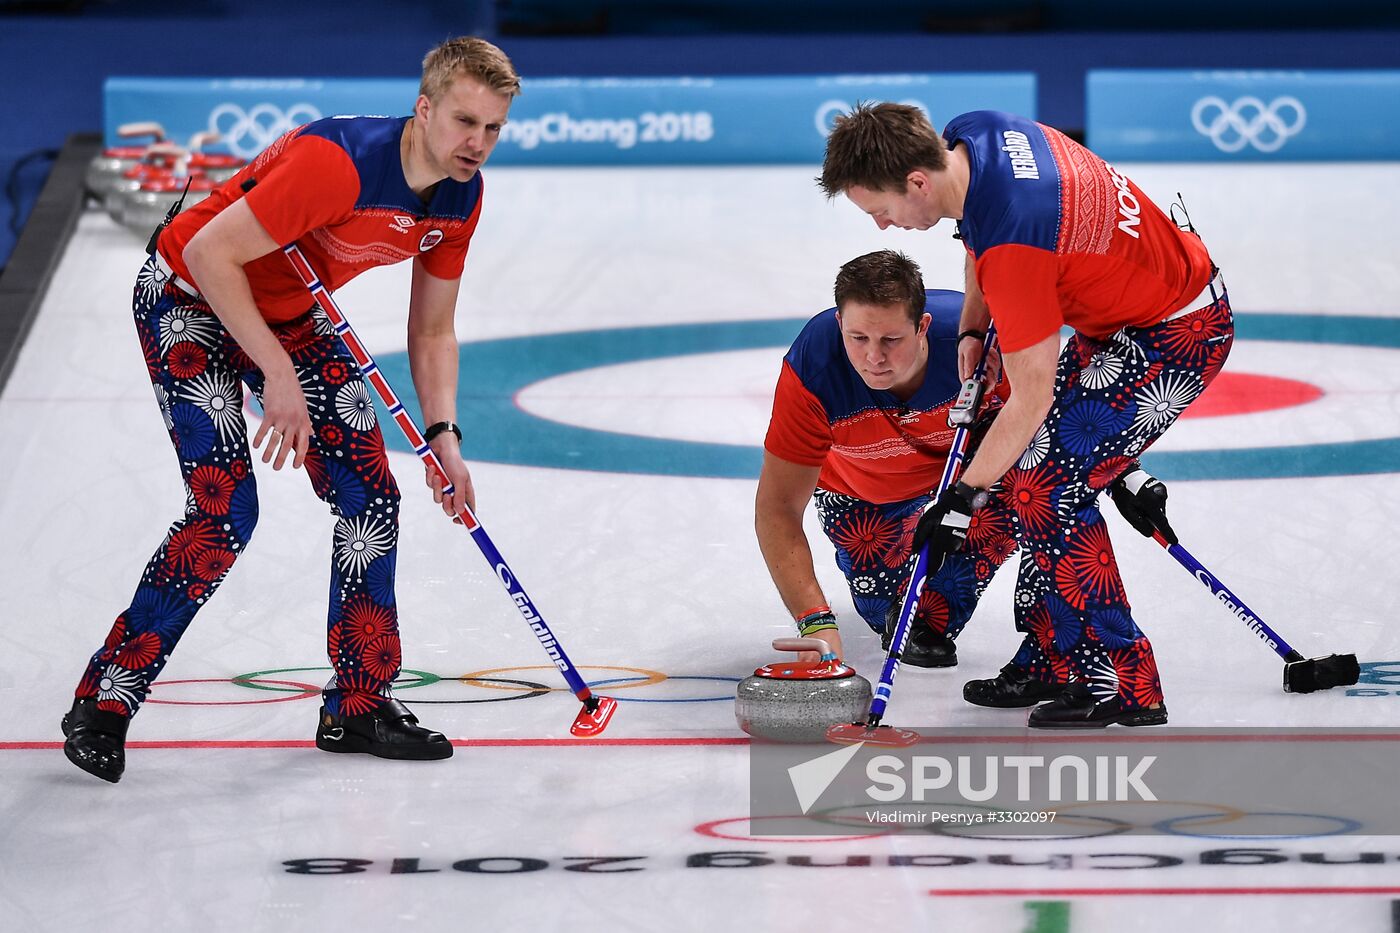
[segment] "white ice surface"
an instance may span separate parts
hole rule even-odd
[[[6,623],[0,685],[0,930],[241,930],[365,928],[554,930],[791,929],[860,924],[875,929],[1163,931],[1267,923],[1274,929],[1391,930],[1387,895],[1203,895],[1192,888],[1394,887],[1395,839],[1312,839],[1263,843],[1290,855],[1286,865],[1200,866],[1202,850],[1260,843],[1129,837],[1081,841],[996,843],[921,835],[829,842],[751,838],[746,827],[748,750],[742,745],[510,745],[565,737],[577,704],[566,694],[504,702],[418,707],[426,723],[467,744],[446,764],[402,765],[249,743],[309,740],[317,703],[234,688],[227,678],[256,670],[324,667],[324,610],[331,518],[300,475],[258,470],[263,514],[253,545],[178,648],[149,705],[134,724],[128,776],[113,788],[75,771],[56,749],[57,722],[79,674],[182,504],[181,487],[129,323],[129,294],[141,243],[96,212],[82,218],[0,404],[0,619]],[[805,316],[828,306],[835,268],[858,253],[892,245],[921,261],[929,287],[960,287],[962,248],[942,234],[880,233],[846,201],[824,202],[807,167],[495,170],[464,281],[458,327],[463,341],[610,327]],[[740,677],[772,657],[766,642],[790,630],[752,537],[752,481],[616,474],[474,463],[481,518],[574,658],[592,678],[631,676],[626,667],[681,677]],[[1392,472],[1353,477],[1173,483],[1173,523],[1195,553],[1308,655],[1351,650],[1367,662],[1400,659],[1391,545],[1400,516],[1400,482]],[[1254,167],[1141,165],[1124,169],[1163,203],[1180,190],[1228,279],[1237,311],[1398,316],[1400,272],[1391,226],[1400,200],[1400,167],[1388,165]],[[1377,696],[1283,694],[1279,662],[1167,557],[1109,515],[1136,616],[1154,641],[1174,726],[1392,726],[1400,709],[1400,684]],[[399,576],[406,667],[447,676],[524,667],[495,675],[560,683],[467,537],[435,511],[412,456],[391,455],[405,493]],[[758,445],[782,347],[581,371],[526,388],[519,404],[550,420],[655,436]],[[1182,422],[1162,449],[1269,446],[1396,436],[1400,372],[1394,350],[1241,341],[1229,369],[1315,383],[1326,395],[1299,409]],[[1011,725],[1025,714],[972,708],[959,699],[963,680],[993,674],[1013,651],[1009,569],[996,580],[960,643],[957,670],[901,673],[890,718],[912,724]],[[729,702],[621,703],[609,739],[740,739]],[[406,268],[367,274],[337,296],[370,346],[381,354],[402,349]],[[847,627],[851,663],[873,677],[879,645],[863,633],[809,512],[819,575]],[[687,868],[687,855],[732,850],[831,861],[869,854],[871,867]],[[677,679],[616,694],[650,700],[725,696],[729,682]],[[1175,853],[1188,863],[1167,870],[1104,871],[1091,855],[1111,852]],[[287,873],[286,859],[367,858],[365,872],[327,877]],[[1387,852],[1387,865],[1302,865],[1299,852]],[[888,856],[942,854],[977,857],[960,868],[890,867]],[[565,870],[569,857],[642,857],[614,875]],[[485,688],[449,682],[419,689],[418,699],[486,699]],[[507,857],[545,860],[540,871],[503,872],[528,863],[466,863],[498,874],[452,870],[454,861]],[[1130,898],[1101,892],[1129,885],[1180,890]],[[1036,902],[1068,903],[1065,925],[1051,925]],[[424,874],[390,873],[392,859],[418,859]],[[267,676],[317,685],[324,670]],[[696,830],[719,820],[734,840]]]

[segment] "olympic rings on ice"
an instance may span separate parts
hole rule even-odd
[[[886,832],[879,832],[862,835],[845,835],[832,837],[794,836],[775,836],[767,837],[748,834],[739,835],[721,832],[718,827],[736,823],[755,823],[763,820],[788,819],[788,817],[770,816],[744,816],[706,822],[695,827],[696,833],[718,839],[754,843],[787,843],[796,842],[807,843],[840,842],[876,838],[890,834]]]
[[[1004,824],[981,821],[965,823],[952,820],[931,818],[910,822],[872,824],[863,814],[870,806],[857,804],[841,806],[809,813],[808,818],[836,826],[878,826],[884,830],[881,835],[909,832],[950,837],[994,841],[1064,841],[1097,838],[1127,833],[1136,827],[1132,822],[1114,817],[1081,815],[1073,819],[1087,825],[1084,832],[1056,832],[1051,828],[1062,826],[1059,819],[1038,824],[1047,831],[1030,833],[999,833],[994,830]],[[946,802],[902,803],[898,805],[900,811],[926,810],[942,814],[959,810],[991,815],[1006,812],[1004,808],[961,801]],[[845,816],[842,811],[854,811]]]
[[[629,697],[616,697],[621,702],[658,703],[673,703],[733,701],[735,697],[732,689],[719,696],[662,698]],[[712,681],[738,684],[742,678],[716,675],[667,675],[667,681]],[[596,681],[590,686],[598,688],[609,687],[605,692],[610,694],[621,688],[610,686],[624,679],[620,678],[615,680]]]
[[[1360,830],[1363,824],[1353,819],[1329,815],[1268,811],[1260,811],[1242,814],[1246,817],[1290,818],[1325,821],[1335,824],[1335,828],[1326,831],[1291,834],[1263,833],[1244,835],[1231,835],[1195,833],[1176,828],[1178,824],[1193,823],[1203,817],[1191,816],[1176,817],[1154,824],[1154,828],[1163,833],[1202,839],[1223,840],[1276,841],[1314,838],[1351,833]]]
[[[534,671],[555,671],[553,665],[531,665],[480,670],[456,676],[447,676],[425,671],[405,668],[393,685],[396,692],[453,683],[500,694],[458,699],[407,697],[410,703],[436,705],[464,705],[537,698],[552,693],[569,693],[568,688],[505,675]],[[206,679],[156,682],[155,686],[198,683],[227,684],[246,689],[284,694],[274,698],[250,700],[192,700],[182,701],[152,698],[149,702],[190,706],[217,706],[280,702],[320,697],[321,688],[307,683],[269,678],[290,674],[316,672],[329,676],[332,670],[329,666],[268,669],[242,674],[226,679]],[[737,684],[741,678],[723,675],[670,675],[656,670],[623,666],[591,665],[581,667],[580,671],[602,671],[626,675],[587,682],[590,686],[612,695],[623,691],[651,687],[670,681],[689,681]],[[717,695],[661,697],[617,696],[618,701],[646,703],[691,703],[732,701],[734,691],[727,687]]]
[[[615,671],[619,671],[641,676],[638,682],[625,684],[612,689],[617,690],[658,684],[666,680],[668,676],[661,672],[638,668],[616,666],[593,665],[579,667],[580,671],[587,669]],[[489,669],[462,675],[455,679],[469,684],[495,674],[525,671],[556,671],[554,665],[535,665]],[[549,688],[557,692],[572,692],[566,687]],[[511,689],[481,684],[489,689]]]
[[[802,815],[757,817],[753,820],[809,820],[834,826],[874,831],[831,837],[799,835],[765,836],[722,830],[718,828],[747,821],[748,817],[714,820],[697,825],[693,831],[705,836],[739,842],[771,844],[852,841],[892,835],[920,834],[998,842],[1054,842],[1100,838],[1138,832],[1208,840],[1269,842],[1308,839],[1352,833],[1361,829],[1361,824],[1353,819],[1325,814],[1272,811],[1247,811],[1229,804],[1186,801],[1096,801],[1052,806],[1058,818],[1039,825],[1044,831],[1007,833],[998,821],[965,822],[952,819],[928,819],[872,824],[863,812],[869,807],[862,804],[842,805]],[[1294,833],[1223,834],[1199,832],[1202,828],[1241,824],[1257,818],[1296,820],[1306,828],[1307,822],[1321,827]],[[901,813],[922,810],[947,814],[961,811],[988,814],[1005,812],[1003,808],[958,800],[946,802],[900,803]],[[1075,831],[1062,832],[1066,826]]]
[[[191,706],[225,706],[261,704],[297,700],[320,695],[322,689],[313,685],[289,681],[269,680],[254,683],[254,678],[250,676],[246,682],[240,685],[262,690],[270,690],[288,695],[271,698],[229,701],[183,701],[159,699],[151,695],[145,702],[168,705]],[[234,681],[222,679],[184,679],[182,680],[160,680],[151,684],[152,691],[157,687],[168,687],[181,684],[216,683],[226,683]],[[264,687],[262,683],[283,685],[281,687]],[[289,690],[282,688],[295,688]]]

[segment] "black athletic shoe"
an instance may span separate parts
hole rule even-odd
[[[1133,726],[1165,725],[1168,719],[1165,704],[1152,708],[1133,707],[1125,709],[1120,698],[1116,696],[1106,701],[1096,701],[1086,683],[1069,684],[1057,698],[1032,710],[1028,716],[1027,725],[1034,728],[1088,729],[1103,728],[1113,724]]]
[[[963,695],[966,702],[979,706],[995,708],[1020,708],[1032,706],[1060,695],[1066,685],[1039,680],[1013,664],[1006,664],[995,678],[969,681],[964,686]]]
[[[905,647],[901,657],[901,664],[925,669],[955,667],[957,663],[956,647],[954,641],[945,634],[935,632],[924,623],[911,623],[911,630],[906,640]],[[882,637],[882,649],[888,651],[894,625],[890,623]]]
[[[383,758],[405,760],[437,760],[450,758],[454,748],[442,734],[420,727],[417,719],[402,702],[392,698],[373,711],[355,716],[333,716],[322,706],[315,742],[317,749],[340,753],[364,753]]]
[[[72,709],[62,717],[61,728],[65,737],[64,750],[68,760],[86,772],[111,783],[118,783],[125,769],[124,745],[130,718],[99,709],[95,699],[75,699]]]

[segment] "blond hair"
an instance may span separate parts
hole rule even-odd
[[[851,113],[837,117],[827,141],[822,172],[816,181],[829,198],[846,191],[855,185],[875,191],[905,192],[908,174],[916,169],[941,170],[946,166],[947,150],[944,140],[933,128],[921,108],[904,104],[860,102]]]
[[[446,41],[429,51],[423,61],[420,94],[432,101],[438,100],[458,77],[472,77],[499,93],[513,98],[521,93],[520,79],[510,60],[501,49],[486,40],[474,37],[460,37]]]

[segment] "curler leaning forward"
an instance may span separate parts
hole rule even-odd
[[[912,624],[916,608],[928,576],[938,571],[939,566],[931,566],[926,545],[916,555],[909,582],[906,587],[886,658],[864,722],[834,725],[825,732],[827,740],[839,744],[865,743],[889,747],[906,747],[917,743],[921,737],[913,730],[895,728],[882,723]],[[934,502],[957,480],[962,468],[985,386],[983,382],[989,357],[997,339],[994,326],[990,326],[983,336],[983,348],[980,360],[971,378],[967,380],[949,417],[950,423],[957,425],[940,482],[932,497]]]
[[[569,729],[573,735],[585,737],[596,736],[604,730],[616,709],[616,699],[593,694],[470,508],[464,503],[458,513],[459,518],[504,587],[524,619],[583,707]],[[330,319],[338,335],[356,362],[363,376],[389,411],[392,418],[423,463],[442,477],[445,495],[453,492],[441,464],[368,351],[353,330],[330,293],[298,247],[292,244],[282,248],[306,287]]]

